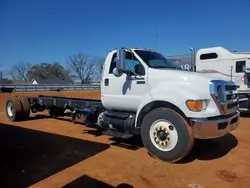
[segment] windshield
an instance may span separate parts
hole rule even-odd
[[[154,68],[170,68],[179,69],[179,67],[172,61],[168,59],[167,59],[162,55],[156,52],[147,51],[141,50],[135,50],[135,51],[140,57],[149,67]]]

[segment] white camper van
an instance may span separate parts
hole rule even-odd
[[[218,79],[229,80],[234,81],[238,85],[239,95],[240,105],[239,103],[240,112],[250,113],[250,52],[233,52],[223,47],[215,47],[205,48],[198,50],[196,54],[192,48],[192,55],[183,55],[167,57],[172,60],[173,60],[179,64],[181,68],[186,69],[189,71],[193,71],[212,75],[218,77]]]

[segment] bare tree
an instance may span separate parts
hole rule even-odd
[[[95,66],[95,71],[94,76],[95,74],[95,79],[98,81],[100,81],[102,76],[103,67],[105,59],[106,58],[99,57],[95,57],[94,59],[93,57],[94,68]]]
[[[26,62],[21,62],[13,66],[10,72],[10,74],[14,80],[23,80],[27,81],[28,79],[27,74],[31,66],[31,64]]]
[[[94,62],[89,55],[81,53],[77,53],[69,57],[67,64],[71,70],[76,76],[76,77],[80,79],[81,83],[85,84],[90,82],[94,73]]]

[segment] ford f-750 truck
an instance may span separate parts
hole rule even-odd
[[[184,71],[179,69],[176,64],[169,60],[159,53],[150,50],[129,48],[123,48],[109,52],[104,63],[101,84],[101,100],[96,100],[73,98],[69,98],[61,96],[46,96],[42,95],[35,97],[24,97],[18,96],[8,99],[6,103],[6,112],[7,116],[10,121],[19,121],[28,119],[32,110],[33,113],[41,111],[48,110],[51,116],[61,116],[70,115],[73,122],[80,122],[84,124],[91,123],[95,123],[104,129],[104,134],[116,137],[129,138],[140,134],[144,145],[150,154],[165,161],[171,162],[175,162],[187,156],[192,149],[195,139],[211,139],[221,137],[238,127],[239,123],[239,114],[238,109],[239,105],[238,96],[237,85],[231,81],[219,80],[215,78],[204,74]]]

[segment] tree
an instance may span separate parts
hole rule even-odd
[[[68,66],[75,76],[79,79],[80,79],[81,83],[85,84],[90,83],[93,77],[95,69],[94,64],[95,61],[88,55],[86,54],[81,53],[77,53],[77,54],[72,55],[68,58],[67,63]]]
[[[33,65],[29,70],[27,76],[28,74],[28,79],[31,80],[34,78],[37,79],[45,79],[52,75],[55,76],[59,77],[62,79],[66,80],[71,80],[70,77],[69,72],[66,70],[64,68],[60,63],[56,62],[52,63],[44,63]]]
[[[28,79],[27,75],[29,70],[31,66],[31,64],[27,62],[21,62],[13,66],[11,70],[10,69],[10,74],[14,80],[23,80],[27,81]]]
[[[99,57],[97,57],[93,59],[94,67],[95,67],[94,76],[96,80],[96,81],[100,81],[101,79],[103,69],[104,61],[105,63],[105,58]]]

